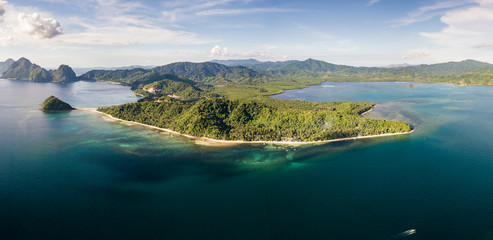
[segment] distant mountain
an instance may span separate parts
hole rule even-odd
[[[10,58],[8,59],[4,62],[0,62],[0,74],[3,74],[14,62],[14,60]]]
[[[132,65],[130,66],[116,67],[110,68],[108,69],[115,70],[128,70],[137,68],[144,69],[151,69],[157,66],[145,65]]]
[[[400,68],[404,67],[413,66],[410,64],[404,63],[402,64],[393,64],[385,66],[382,67],[384,68]]]
[[[258,71],[267,71],[276,70],[281,68],[287,65],[299,62],[300,61],[294,60],[291,60],[287,61],[278,61],[274,62],[270,61],[266,62],[261,62],[257,64],[248,66],[244,66],[253,70]]]
[[[117,82],[131,86],[135,89],[160,80],[169,79],[209,85],[220,85],[233,83],[254,84],[271,80],[281,80],[287,77],[293,78],[315,77],[335,77],[339,80],[354,81],[414,81],[437,82],[449,82],[459,84],[489,84],[493,70],[492,64],[470,60],[427,65],[404,66],[391,68],[385,67],[358,67],[334,64],[314,59],[308,59],[304,61],[262,62],[252,59],[247,60],[216,60],[230,65],[235,64],[254,64],[248,68],[244,66],[232,66],[211,62],[198,63],[184,62],[174,63],[149,69],[111,70],[94,70],[81,75],[80,79],[110,81]],[[438,79],[437,76],[446,76]]]
[[[262,76],[263,74],[252,70],[242,66],[229,67],[225,65],[211,62],[198,63],[184,62],[178,62],[150,69],[154,72],[159,73],[167,73],[172,74],[198,82],[210,84],[219,84],[232,82],[236,83],[241,82],[253,82],[257,78]]]
[[[279,68],[271,71],[272,73],[283,74],[291,74],[289,75],[297,74],[308,73],[341,74],[363,74],[376,73],[388,71],[387,69],[374,67],[356,67],[352,66],[340,65],[333,64],[318,60],[308,59],[304,61],[298,61],[290,63]]]
[[[179,62],[153,68],[148,70],[139,68],[126,70],[93,70],[81,75],[79,78],[89,80],[97,80],[118,82],[135,87],[136,88],[146,84],[165,79],[179,80],[181,81],[189,79],[188,81],[206,84],[222,84],[230,82],[250,82],[262,74],[249,69],[245,67],[229,67],[221,64],[209,62],[199,63],[183,62]]]
[[[228,66],[246,66],[259,64],[264,62],[259,61],[255,59],[235,59],[231,60],[211,60],[210,62],[216,63]]]
[[[212,60],[211,62],[222,64],[228,66],[243,66],[255,71],[265,71],[274,70],[286,65],[299,61],[295,60],[283,61],[278,61],[274,62],[270,61],[264,62],[253,59],[240,59],[238,60]]]
[[[171,74],[162,74],[143,69],[137,68],[138,69],[122,70],[93,70],[81,75],[78,79],[85,80],[93,80],[104,81],[117,82],[126,85],[130,86],[135,89],[154,82],[163,80],[165,79],[177,81],[187,82],[191,84],[196,84],[193,81],[181,78],[175,75]]]
[[[91,67],[93,68],[87,67],[83,67],[73,68],[73,69],[77,76],[83,75],[84,74],[90,71],[95,70],[123,70],[142,69],[150,69],[155,67],[156,66],[142,65],[130,65],[132,66],[114,67]]]
[[[464,74],[473,72],[483,68],[493,68],[493,64],[472,60],[465,60],[458,62],[451,62],[435,64],[431,64],[429,65],[425,64],[413,66],[409,66],[400,68],[393,71],[396,74],[402,74],[406,75],[413,74],[422,74],[445,75],[449,75]]]
[[[19,60],[13,62],[7,70],[3,73],[2,78],[7,78],[23,80],[27,80],[37,82],[73,82],[78,80],[74,72],[70,67],[66,65],[62,65],[56,70],[51,70],[49,71],[35,64],[31,63],[28,59],[24,58],[20,58]]]

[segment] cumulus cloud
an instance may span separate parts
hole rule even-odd
[[[18,15],[19,27],[19,31],[33,36],[37,38],[41,38],[46,39],[52,38],[62,33],[62,28],[60,24],[56,19],[49,17],[45,18],[41,17],[39,13],[27,14],[22,13]]]
[[[458,9],[448,11],[441,16],[440,21],[447,26],[440,31],[436,32],[426,32],[420,33],[420,35],[437,43],[445,46],[473,48],[492,48],[493,30],[491,27],[493,24],[493,0],[476,0],[476,4],[473,6],[469,6]]]
[[[417,49],[409,52],[401,58],[404,59],[409,59],[420,58],[427,57],[431,54],[425,49]]]
[[[224,56],[228,55],[228,52],[227,47],[225,47],[223,48],[217,45],[211,49],[209,53],[210,53],[211,56]]]

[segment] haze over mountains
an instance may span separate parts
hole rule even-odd
[[[0,74],[2,74],[10,67],[13,62],[14,64],[14,60],[10,58],[3,62],[0,62]]]

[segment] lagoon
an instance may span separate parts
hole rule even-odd
[[[381,82],[375,83],[327,83],[302,89],[289,90],[273,97],[317,101],[370,101],[378,104],[366,117],[406,121],[417,129],[416,134],[303,146],[249,145],[216,147],[197,145],[191,140],[135,125],[128,125],[111,121],[97,114],[79,111],[52,114],[39,111],[39,105],[47,96],[54,95],[76,107],[96,107],[137,101],[129,87],[96,82],[78,82],[70,84],[34,83],[1,79],[0,84],[0,203],[0,232],[4,239],[397,239],[487,239],[493,237],[493,107],[493,87],[414,83],[415,88],[407,88],[408,83]],[[410,229],[416,229],[416,233],[406,236],[400,234]]]

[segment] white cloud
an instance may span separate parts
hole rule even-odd
[[[226,56],[227,54],[227,47],[225,47],[223,48],[217,45],[211,49],[209,53],[210,53],[210,56]]]
[[[211,9],[217,6],[226,5],[234,2],[238,0],[218,0],[214,1],[206,0],[192,0],[188,1],[174,1],[163,3],[167,10],[163,11],[162,14],[164,16],[171,22],[175,22],[180,20],[189,19],[196,17],[196,13],[207,9]]]
[[[415,11],[409,13],[406,17],[396,20],[392,24],[392,26],[396,27],[409,25],[414,23],[427,21],[435,17],[441,16],[447,11],[461,7],[468,6],[474,3],[474,0],[454,0],[450,1],[446,1],[438,2],[432,5],[422,7]]]
[[[419,34],[441,45],[454,47],[483,48],[488,48],[493,45],[493,28],[490,27],[493,25],[493,0],[477,0],[477,4],[474,6],[469,6],[458,9],[450,10],[444,13],[440,19],[443,24],[448,25],[439,32],[425,32]]]
[[[22,32],[33,36],[39,38],[52,38],[62,33],[62,28],[60,24],[56,19],[48,17],[49,18],[42,18],[39,13],[27,14],[22,13],[18,15],[19,26],[18,30]]]
[[[299,12],[299,9],[293,9],[272,7],[258,8],[244,8],[244,5],[253,1],[251,0],[191,0],[187,1],[174,1],[163,3],[166,9],[160,13],[169,20],[167,21],[174,22],[192,20],[202,17],[248,14],[261,13],[280,13]],[[241,8],[237,7],[241,6]]]
[[[401,58],[404,59],[409,59],[422,58],[427,57],[431,54],[425,49],[416,49],[409,52]]]
[[[381,1],[379,0],[370,0],[367,4],[367,6],[371,6]]]

